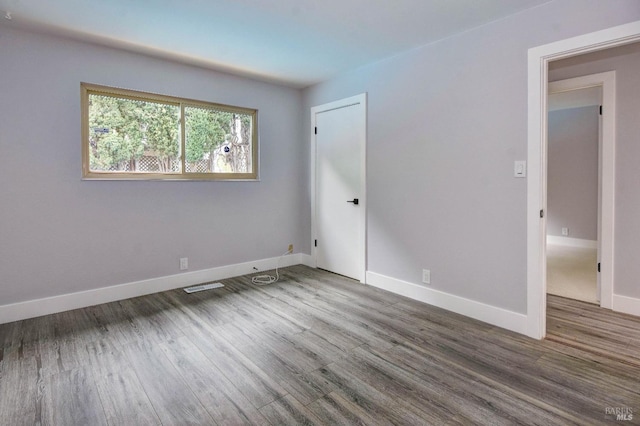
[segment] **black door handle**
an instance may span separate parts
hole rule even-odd
[[[359,199],[355,198],[352,200],[346,202],[351,203],[355,204],[353,205],[358,205],[359,203]]]

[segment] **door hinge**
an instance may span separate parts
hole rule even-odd
[[[598,273],[599,272],[601,272],[601,263],[599,262],[597,266]]]
[[[314,240],[314,247],[317,247],[317,240],[318,239]]]
[[[540,210],[540,218],[543,218],[544,216],[544,210]]]
[[[318,129],[316,126],[314,129],[315,134],[317,135],[318,133]]]
[[[599,115],[602,115],[603,111],[603,108],[601,104],[599,107]]]

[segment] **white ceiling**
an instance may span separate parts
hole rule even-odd
[[[1,25],[24,27],[47,33],[54,33],[235,73],[295,87],[304,87],[327,79],[341,72],[392,56],[400,52],[433,42],[544,3],[551,0],[108,0],[0,0]]]

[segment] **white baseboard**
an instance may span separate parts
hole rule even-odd
[[[460,297],[426,287],[422,285],[407,282],[372,272],[367,271],[366,278],[366,283],[373,286],[407,297],[463,315],[509,330],[525,335],[527,331],[527,318],[526,314],[521,314]]]
[[[637,316],[640,316],[640,298],[635,298],[624,296],[614,294],[612,302],[612,311],[620,312]]]
[[[597,241],[595,240],[580,239],[568,237],[559,236],[555,236],[547,235],[547,243],[550,244],[566,246],[584,248],[590,248],[597,249]]]
[[[316,268],[316,264],[313,257],[310,255],[300,253],[296,255],[299,256],[299,262],[296,264],[301,264],[312,268]]]
[[[5,305],[0,305],[0,324],[76,309],[155,293],[238,276],[257,272],[252,268],[257,267],[260,271],[274,269],[278,261],[278,257],[261,260],[172,275],[96,289]],[[279,267],[285,267],[300,264],[308,265],[312,263],[311,256],[300,253],[282,257]]]

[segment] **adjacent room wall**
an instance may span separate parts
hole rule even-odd
[[[0,305],[122,284],[180,273],[179,257],[189,257],[189,271],[276,257],[285,252],[290,242],[297,252],[308,246],[307,223],[299,213],[306,210],[306,163],[299,160],[307,155],[301,145],[301,92],[297,90],[95,45],[13,29],[7,23],[0,29]],[[259,109],[261,182],[217,182],[81,181],[80,102],[80,81]]]
[[[640,79],[640,43],[633,44],[550,63],[549,80],[553,81],[616,70],[616,141],[615,186],[614,287],[614,294],[639,299],[640,295],[640,285],[638,281],[640,274],[640,264],[637,257],[640,252],[640,180],[638,172],[638,160],[640,158]]]
[[[562,236],[562,228],[567,226],[569,233],[568,237],[593,241],[597,240],[598,190],[598,161],[599,107],[594,106],[553,111],[549,112],[548,127],[547,216],[547,235]]]
[[[401,281],[420,284],[422,268],[431,269],[431,284],[429,288],[517,313],[526,313],[526,193],[526,179],[513,178],[514,160],[525,160],[527,155],[527,52],[529,48],[640,19],[640,3],[634,0],[607,1],[593,0],[556,0],[541,6],[345,74],[304,91],[304,103],[307,113],[311,107],[364,92],[368,92],[368,270]],[[309,134],[307,117],[305,134]]]

